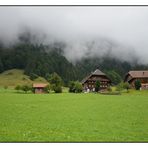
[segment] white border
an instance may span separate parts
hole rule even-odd
[[[78,147],[83,148],[81,147],[88,148],[129,148],[127,147],[132,148],[147,148],[148,146],[148,144],[146,143],[5,143],[7,144],[1,143],[0,146],[2,148],[9,148],[7,147],[16,148],[24,148],[28,147],[32,148],[36,147],[34,148],[42,148],[40,147],[45,148],[80,148]]]
[[[2,0],[4,1],[0,1],[0,5],[148,5],[148,0],[49,0],[51,1],[47,0],[42,1],[40,0]],[[108,148],[106,147],[113,148],[135,148],[146,148],[148,147],[148,143],[98,143],[100,144],[96,143],[22,143],[0,143],[0,147],[3,148],[9,148],[7,147],[16,148],[24,148],[29,147],[34,148],[32,147],[38,148],[42,147],[47,148],[58,148],[56,147],[65,148],[69,148],[82,147],[89,148],[87,147],[100,148]]]
[[[148,5],[148,0],[1,0],[0,3],[0,5]]]

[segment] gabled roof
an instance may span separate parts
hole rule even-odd
[[[35,83],[37,84],[33,84],[33,88],[43,88],[47,86],[47,84],[43,83]]]
[[[103,72],[98,69],[97,69],[91,74],[94,75],[105,75]]]
[[[146,71],[129,71],[125,76],[124,82],[125,81],[127,81],[128,82],[135,78],[148,78],[148,71],[144,70]],[[130,77],[128,77],[129,74]]]
[[[88,78],[89,79],[91,76],[95,75],[99,75],[100,76],[101,75],[106,76],[103,72],[98,69],[95,70],[95,71],[88,76],[84,78],[81,82],[82,84],[86,82]]]
[[[129,71],[128,74],[133,78],[146,78],[147,77],[148,79],[148,71]]]

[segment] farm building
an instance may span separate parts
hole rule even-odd
[[[43,83],[41,84],[33,84],[34,92],[35,93],[40,94],[41,93],[45,93],[44,88],[48,85]]]
[[[134,86],[136,80],[140,80],[141,82],[141,89],[148,89],[148,71],[129,71],[125,76],[124,82],[128,82],[131,86],[133,88],[135,88],[135,84]]]
[[[91,90],[89,91],[94,91],[95,89],[95,85],[97,80],[100,81],[100,90],[104,90],[108,88],[106,87],[109,87],[111,83],[111,80],[105,75],[107,74],[105,74],[101,71],[98,69],[95,70],[95,71],[88,76],[82,80],[82,83],[84,91]]]

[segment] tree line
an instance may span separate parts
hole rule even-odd
[[[102,71],[107,74],[107,75],[111,80],[114,85],[118,84],[123,80],[124,76],[129,70],[148,69],[148,65],[140,65],[135,62],[134,64],[131,64],[127,62],[123,61],[107,56],[101,57],[103,58],[95,57],[87,57],[83,58],[80,60],[75,62],[75,64],[74,64],[67,60],[65,56],[64,55],[63,50],[65,46],[64,43],[60,42],[55,42],[49,45],[45,45],[37,43],[32,43],[29,41],[29,37],[20,36],[19,41],[20,39],[20,41],[8,47],[6,47],[1,44],[0,47],[0,73],[6,70],[13,69],[13,68],[22,69],[24,70],[26,75],[30,76],[31,81],[39,76],[43,77],[47,80],[50,74],[54,73],[54,72],[58,74],[62,79],[63,83],[66,87],[68,85],[70,81],[80,81],[88,75],[93,71],[98,68]]]

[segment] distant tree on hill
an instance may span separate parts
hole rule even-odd
[[[34,79],[38,78],[38,75],[33,73],[30,74],[30,79],[32,80],[36,80]]]
[[[140,80],[136,80],[135,83],[135,88],[136,90],[140,90],[141,85],[141,81]]]
[[[4,69],[3,64],[0,58],[0,73],[3,72]]]
[[[109,71],[106,71],[107,76],[111,79],[112,83],[116,85],[117,84],[119,84],[122,80],[121,76],[116,72],[113,70]]]

